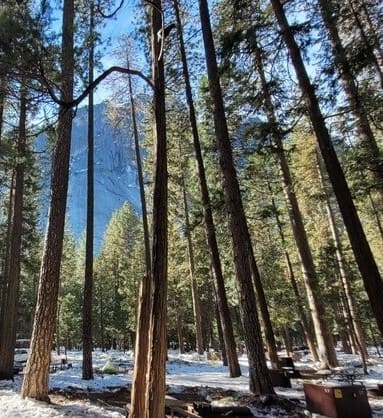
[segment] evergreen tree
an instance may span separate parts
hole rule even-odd
[[[136,325],[137,306],[136,301],[138,293],[138,282],[143,273],[142,260],[142,243],[140,233],[140,224],[136,214],[129,204],[125,203],[122,207],[113,214],[105,233],[102,249],[96,260],[95,276],[97,277],[96,294],[98,301],[109,308],[103,312],[103,327],[109,341],[108,345],[122,348],[128,340]]]
[[[299,49],[292,30],[288,23],[282,4],[279,0],[272,0],[272,5],[286,44],[291,56],[292,61],[300,87],[304,96],[307,109],[325,164],[343,218],[355,256],[374,315],[381,333],[383,333],[383,307],[380,301],[383,296],[383,283],[380,274],[364,232],[359,218],[347,183],[341,167],[324,120],[314,88],[310,81]]]
[[[203,207],[207,241],[210,249],[211,261],[214,271],[213,275],[218,308],[218,312],[220,316],[220,323],[222,327],[223,338],[225,343],[225,351],[229,366],[231,376],[235,377],[240,375],[240,369],[238,361],[233,333],[231,320],[228,307],[220,258],[217,242],[209,193],[207,183],[204,163],[201,150],[196,114],[192,93],[185,47],[183,35],[183,31],[178,2],[173,1],[176,18],[182,65],[187,103],[189,108],[189,117],[193,138],[194,150],[198,167],[199,181],[201,192],[201,198]]]
[[[48,401],[48,386],[50,359],[50,354],[54,332],[59,285],[60,261],[61,261],[69,170],[69,160],[73,111],[61,105],[57,130],[57,142],[53,161],[52,192],[47,232],[45,240],[35,317],[31,343],[31,351],[27,364],[21,392],[23,397],[28,397]],[[61,88],[62,94],[61,99],[65,102],[71,102],[73,97],[74,69],[74,50],[73,40],[74,2],[70,0],[65,0],[63,8],[63,24],[61,68],[62,81]]]
[[[213,103],[213,109],[215,129],[217,144],[220,154],[220,162],[223,178],[223,184],[226,208],[228,214],[230,231],[232,236],[234,257],[241,304],[241,314],[245,332],[246,345],[248,352],[250,371],[250,390],[255,393],[264,394],[274,393],[267,369],[256,306],[255,296],[251,281],[253,268],[250,263],[251,249],[251,243],[244,212],[230,144],[218,71],[207,1],[199,0],[201,22],[211,98]]]
[[[84,283],[83,310],[83,379],[88,380],[93,379],[92,350],[93,346],[92,337],[92,313],[93,291],[93,268],[94,236],[94,96],[93,90],[89,92],[88,101],[88,149],[87,172],[87,216],[86,239],[86,253]],[[89,15],[89,46],[88,69],[88,82],[90,86],[94,80],[94,72],[95,60],[94,56],[95,44],[95,5],[91,0]]]
[[[17,137],[17,162],[15,170],[15,186],[11,219],[9,248],[8,259],[6,260],[5,279],[6,295],[3,301],[4,305],[4,312],[1,323],[0,366],[0,378],[13,379],[14,350],[16,338],[17,315],[19,294],[21,261],[22,230],[24,198],[25,171],[26,167],[26,133],[27,115],[26,110],[27,102],[26,93],[23,88],[20,93],[20,104],[19,125]]]
[[[82,293],[81,278],[84,267],[84,240],[82,240],[78,248],[76,248],[76,243],[67,226],[65,233],[63,247],[63,253],[60,271],[60,287],[59,294],[55,344],[58,351],[60,346],[70,349],[81,346],[82,339],[81,334],[81,319]]]

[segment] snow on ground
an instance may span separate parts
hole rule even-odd
[[[217,361],[206,361],[205,356],[199,356],[194,353],[181,355],[175,352],[170,352],[167,364],[167,384],[169,393],[176,393],[188,386],[200,387],[201,392],[208,387],[216,387],[241,393],[248,394],[248,365],[246,355],[239,358],[243,376],[236,378],[228,378],[228,368],[223,366]],[[83,400],[72,400],[66,399],[55,404],[48,404],[28,399],[22,400],[19,394],[22,376],[16,376],[14,382],[0,381],[0,417],[6,418],[91,417],[95,418],[108,417],[124,417],[122,413],[110,410]],[[96,373],[93,381],[85,381],[81,379],[81,369],[82,353],[77,351],[68,352],[67,361],[73,366],[64,370],[58,370],[50,375],[50,389],[63,390],[70,388],[82,391],[104,391],[125,386],[131,383],[133,364],[133,356],[131,352],[110,351],[106,353],[96,350],[93,355],[95,369],[100,369],[109,359],[120,371],[115,375],[111,375]],[[370,360],[368,366],[369,375],[361,377],[358,381],[363,381],[367,388],[376,388],[377,383],[383,383],[383,359],[373,355]],[[278,394],[287,398],[300,400],[304,406],[304,394],[302,388],[302,381],[295,378],[292,382],[292,388],[275,388]],[[370,398],[369,402],[373,412],[373,418],[383,418],[383,398]],[[338,353],[338,358],[342,366],[350,368],[360,364],[358,357]],[[313,365],[308,355],[295,362],[297,368],[307,368]],[[282,418],[288,415],[277,415]],[[273,418],[272,414],[267,417]]]

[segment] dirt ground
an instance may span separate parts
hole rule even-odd
[[[188,387],[180,392],[170,394],[167,398],[167,412],[168,416],[179,417],[187,416],[178,413],[172,409],[172,404],[187,411],[195,411],[197,417],[206,418],[234,417],[242,418],[255,416],[250,413],[246,413],[247,407],[255,408],[259,412],[260,416],[268,414],[273,411],[277,411],[282,415],[298,418],[305,417],[304,411],[301,405],[296,401],[275,397],[238,396],[237,392],[211,388]],[[68,401],[82,400],[86,400],[104,407],[104,408],[117,411],[125,416],[130,399],[130,390],[126,387],[101,392],[93,391],[85,391],[74,388],[68,388],[65,390],[55,390],[50,393],[51,403],[58,404],[64,404]],[[224,406],[208,407],[212,401],[226,400],[234,400],[238,408],[233,408],[234,412],[230,412],[230,407]],[[222,413],[216,412],[221,408]]]

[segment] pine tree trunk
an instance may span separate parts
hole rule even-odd
[[[250,259],[253,281],[256,292],[257,302],[258,303],[262,321],[266,347],[268,352],[271,364],[271,368],[276,369],[278,366],[278,357],[274,333],[271,321],[268,307],[266,297],[264,291],[260,274],[256,264],[252,246],[251,245],[250,254]]]
[[[7,206],[7,219],[6,223],[7,227],[6,229],[4,242],[3,244],[1,273],[2,277],[1,290],[0,318],[0,341],[2,338],[1,333],[4,326],[4,319],[5,315],[6,303],[7,285],[8,287],[7,278],[8,271],[10,252],[12,223],[14,202],[15,180],[16,174],[16,170],[12,170],[9,188],[9,194]]]
[[[93,347],[92,334],[92,316],[93,294],[93,258],[94,236],[94,98],[93,90],[89,92],[88,101],[88,150],[87,173],[87,214],[86,237],[85,262],[85,274],[83,300],[83,322],[82,326],[83,338],[83,353],[82,376],[83,380],[89,380],[93,379],[93,374],[92,351]],[[89,86],[93,82],[94,76],[94,28],[95,24],[94,19],[94,5],[92,1],[90,4],[90,11],[89,36],[90,40],[88,64],[89,68]]]
[[[4,111],[6,95],[6,78],[3,74],[0,78],[0,156],[2,153],[2,141],[3,123],[4,123],[3,119],[4,115]]]
[[[167,354],[166,327],[167,293],[167,258],[168,254],[167,231],[167,199],[168,191],[167,184],[168,180],[167,167],[165,107],[165,85],[163,51],[163,43],[165,39],[162,18],[162,4],[161,0],[152,1],[151,16],[152,69],[154,86],[154,137],[156,146],[153,199],[153,228],[151,283],[152,294],[150,322],[148,366],[145,405],[145,414],[143,418],[165,418],[165,394],[166,390],[165,373],[165,365]],[[163,34],[159,38],[158,34]]]
[[[147,209],[145,193],[144,181],[141,157],[138,131],[137,122],[135,102],[133,92],[131,76],[132,75],[128,74],[128,85],[130,100],[131,118],[132,122],[135,151],[136,162],[140,193],[140,198],[142,215],[143,227],[144,242],[145,254],[145,260],[146,272],[148,277],[150,276],[151,264],[150,238],[148,222]],[[127,68],[130,68],[129,58],[127,60]]]
[[[280,165],[287,208],[294,237],[296,244],[301,265],[305,288],[312,319],[314,326],[314,330],[318,346],[318,352],[322,368],[337,367],[337,362],[335,350],[332,343],[332,339],[328,330],[325,320],[325,312],[324,303],[321,297],[321,293],[313,259],[298,203],[293,187],[289,169],[286,160],[281,141],[278,141],[277,148],[277,153]]]
[[[299,84],[303,94],[310,119],[312,123],[325,164],[343,219],[350,241],[364,284],[380,333],[383,336],[383,296],[383,282],[358,216],[350,191],[327,129],[314,88],[309,79],[299,49],[285,15],[280,0],[271,0],[272,5],[293,63]]]
[[[282,135],[279,130],[276,116],[264,70],[262,54],[256,39],[254,37],[254,48],[256,60],[256,64],[260,78],[263,92],[266,112],[272,131],[272,140],[275,148],[280,170],[281,179],[290,221],[301,264],[304,281],[318,346],[321,365],[323,368],[334,367],[337,365],[335,350],[331,343],[331,339],[325,321],[325,311],[323,303],[321,299],[319,285],[312,255],[300,210],[293,187],[290,171],[284,151],[283,146]]]
[[[374,216],[381,240],[383,241],[383,228],[380,215],[376,205],[373,197],[370,191],[368,191],[368,200],[369,200],[372,211],[372,212]]]
[[[46,236],[45,238],[38,293],[31,343],[31,350],[26,367],[21,393],[22,397],[28,397],[48,401],[48,387],[50,360],[57,309],[60,269],[63,244],[65,217],[68,184],[71,135],[73,111],[61,107],[59,111],[59,117],[57,129],[57,139],[52,167],[51,202]],[[74,0],[64,0],[63,11],[62,76],[62,101],[71,102],[73,98],[73,74],[74,70],[73,53],[73,34]]]
[[[228,366],[227,356],[226,353],[225,344],[223,336],[222,326],[221,325],[220,318],[218,310],[218,308],[217,306],[216,313],[216,318],[217,330],[219,341],[221,351],[222,355],[222,362],[224,366]]]
[[[102,352],[105,352],[105,333],[104,314],[104,310],[103,291],[102,286],[100,283],[99,289],[100,309],[100,320],[99,318],[100,324],[100,328],[101,344]]]
[[[291,356],[293,353],[293,343],[292,341],[290,329],[289,330],[288,324],[284,324],[283,327],[283,333],[285,344],[287,356]]]
[[[346,300],[345,301],[346,305],[345,307],[350,324],[350,328],[354,332],[357,346],[363,361],[365,363],[368,356],[365,340],[360,323],[358,320],[358,314],[356,305],[351,286],[350,280],[346,271],[346,265],[344,257],[343,250],[339,236],[338,230],[336,225],[335,218],[330,202],[329,191],[324,179],[324,169],[322,160],[319,154],[317,154],[318,169],[318,173],[322,189],[325,195],[326,210],[332,237],[334,244],[337,264],[341,281],[341,285],[345,295]]]
[[[179,349],[179,353],[182,354],[184,353],[184,338],[183,327],[183,323],[181,315],[180,315],[177,310],[176,316],[177,330],[178,343]]]
[[[369,9],[365,2],[365,1],[362,0],[360,6],[365,16],[368,26],[370,35],[373,40],[373,44],[372,49],[375,49],[377,52],[377,63],[379,67],[380,73],[381,81],[383,81],[383,76],[382,78],[383,72],[382,73],[383,65],[383,50],[379,37],[377,33],[377,29],[374,25],[371,18]],[[352,3],[352,0],[349,0],[349,3]]]
[[[199,7],[209,84],[210,94],[213,104],[215,134],[220,157],[220,164],[222,172],[225,202],[232,241],[242,321],[244,328],[249,364],[250,390],[257,394],[273,394],[274,392],[270,377],[267,368],[260,327],[256,306],[256,300],[252,280],[252,274],[250,260],[251,243],[237,178],[233,158],[226,119],[222,94],[221,90],[214,44],[207,1],[199,0]]]
[[[59,300],[57,310],[56,327],[55,332],[56,334],[55,337],[56,353],[59,357],[60,353],[60,306],[61,308],[60,301]],[[60,294],[60,289],[59,292]]]
[[[10,245],[9,260],[6,271],[5,282],[7,284],[6,297],[4,302],[4,315],[2,323],[0,347],[0,379],[13,379],[14,355],[14,351],[16,339],[18,302],[19,296],[20,272],[22,235],[23,205],[26,147],[26,95],[25,90],[21,91],[19,122],[19,128],[17,146],[17,153],[18,163],[15,170],[15,187],[12,211],[12,220],[10,238]]]
[[[383,204],[383,162],[380,156],[380,152],[374,135],[369,122],[367,112],[361,99],[356,80],[348,61],[346,53],[341,41],[333,14],[333,5],[331,0],[319,0],[319,5],[321,10],[322,18],[328,32],[336,66],[340,75],[353,114],[357,122],[358,140],[362,150],[363,159],[366,163],[368,170],[373,176],[375,180],[375,186],[380,195],[380,199]]]
[[[131,78],[130,73],[128,76],[128,85],[130,98],[131,112],[137,169],[140,192],[140,196],[143,226],[146,273],[141,282],[138,305],[137,322],[137,328],[135,346],[135,364],[132,382],[130,418],[140,418],[144,416],[145,404],[145,394],[147,365],[147,360],[149,345],[149,335],[150,309],[145,309],[151,305],[151,285],[150,281],[151,273],[151,259],[150,240],[147,211],[143,174],[140,151],[139,139],[135,106]],[[126,65],[129,69],[129,58]]]
[[[197,280],[195,274],[195,266],[194,253],[191,232],[189,213],[186,190],[185,179],[185,168],[181,161],[181,183],[183,198],[185,217],[185,233],[187,244],[189,259],[189,270],[191,285],[193,310],[196,333],[196,351],[201,356],[204,352],[204,348],[202,331],[202,327],[201,304]],[[182,154],[181,145],[179,142],[180,158],[182,162]]]
[[[379,45],[379,56],[381,63],[375,54],[373,46],[372,46],[368,37],[366,33],[365,28],[355,7],[352,0],[347,0],[350,7],[354,17],[356,25],[360,33],[366,48],[374,65],[376,70],[379,77],[380,83],[381,88],[383,89],[383,67],[382,69],[383,61],[382,50],[378,40],[377,45]]]
[[[284,251],[284,255],[286,263],[286,274],[289,281],[292,287],[295,298],[296,304],[298,311],[298,315],[301,321],[301,325],[305,336],[306,341],[312,356],[314,362],[318,362],[319,358],[316,346],[315,345],[315,338],[313,334],[304,309],[301,296],[299,291],[291,261],[290,256],[286,248],[287,248],[286,242],[280,219],[278,213],[274,198],[273,196],[271,199],[276,221],[281,239]],[[269,181],[268,183],[268,188],[272,197],[272,191]]]
[[[239,377],[241,372],[236,351],[236,345],[234,337],[232,321],[230,315],[225,288],[221,262],[219,252],[209,193],[207,183],[205,170],[198,132],[197,121],[191,87],[181,22],[179,10],[178,1],[173,1],[176,18],[179,40],[185,87],[185,92],[189,110],[189,116],[193,138],[194,151],[197,163],[202,205],[203,205],[205,228],[211,262],[214,271],[213,280],[222,329],[229,368],[230,377]]]

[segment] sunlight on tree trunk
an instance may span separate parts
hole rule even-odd
[[[25,89],[23,87],[20,92],[20,104],[19,125],[17,143],[17,156],[19,162],[15,169],[15,185],[13,201],[11,226],[10,235],[10,242],[9,261],[7,265],[5,279],[6,291],[6,295],[4,303],[4,315],[1,322],[2,328],[0,332],[1,337],[0,344],[0,379],[13,379],[14,369],[14,351],[15,347],[18,318],[20,275],[23,217],[26,149],[26,132],[27,110],[27,102]]]
[[[48,388],[50,361],[51,352],[56,320],[60,270],[63,242],[69,171],[69,161],[73,113],[71,109],[60,108],[57,130],[57,137],[52,168],[53,172],[51,186],[52,194],[46,235],[44,245],[37,301],[31,341],[31,352],[27,361],[21,393],[22,397],[28,397],[48,401]],[[73,99],[73,75],[74,71],[73,52],[73,34],[74,0],[65,0],[63,8],[62,81],[62,100],[69,102]]]
[[[362,226],[345,177],[333,145],[321,111],[314,87],[310,81],[299,49],[294,37],[293,31],[289,25],[280,0],[271,0],[271,2],[294,66],[297,78],[305,100],[306,106],[325,164],[343,219],[355,257],[358,265],[377,325],[382,336],[383,336],[383,295],[383,282]]]
[[[213,104],[215,134],[220,155],[220,164],[222,172],[225,201],[231,235],[239,294],[241,314],[249,362],[249,369],[250,390],[257,394],[273,394],[274,391],[266,364],[260,327],[256,306],[256,302],[252,279],[250,260],[251,242],[244,211],[233,159],[220,84],[218,69],[207,1],[199,0],[199,6],[209,84],[210,93]]]
[[[209,248],[209,252],[213,270],[212,274],[216,297],[219,316],[222,328],[223,336],[230,375],[232,377],[239,377],[241,372],[236,351],[236,346],[231,318],[226,294],[222,269],[211,205],[206,176],[205,168],[200,143],[197,120],[191,86],[181,21],[178,0],[173,0],[177,24],[177,28],[180,45],[180,49],[185,87],[185,93],[189,111],[189,117],[193,138],[193,143],[195,155],[197,163],[199,183],[201,192],[201,199],[203,207],[206,236]]]

